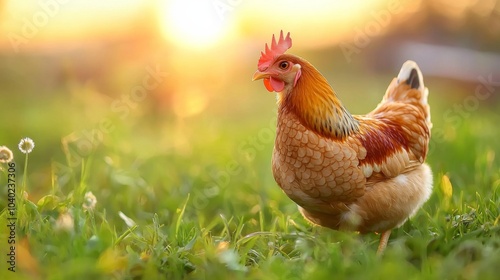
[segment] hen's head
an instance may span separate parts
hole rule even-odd
[[[292,41],[288,32],[286,37],[283,36],[283,31],[281,31],[279,39],[277,43],[274,34],[272,38],[271,48],[266,43],[265,48],[265,52],[261,52],[261,56],[258,63],[258,70],[254,73],[253,80],[262,79],[264,80],[264,84],[267,90],[271,92],[273,91],[277,92],[290,91],[297,83],[302,73],[301,66],[298,58],[292,55],[283,54],[292,46]]]
[[[292,46],[292,42],[289,32],[285,38],[281,31],[278,43],[273,35],[271,47],[266,44],[265,52],[262,53],[258,63],[258,70],[254,73],[253,80],[263,79],[265,85],[268,90],[278,92],[277,98],[279,109],[295,115],[304,125],[322,135],[334,138],[344,138],[357,128],[358,124],[343,106],[326,79],[314,66],[304,59],[294,55],[284,53]]]

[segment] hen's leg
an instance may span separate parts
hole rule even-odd
[[[379,245],[377,251],[377,255],[382,255],[384,251],[387,246],[389,238],[391,234],[391,230],[386,230],[388,231],[384,231],[381,235]]]

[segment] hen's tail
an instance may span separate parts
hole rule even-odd
[[[430,112],[430,110],[427,99],[428,99],[428,89],[424,86],[423,76],[418,66],[414,61],[408,60],[403,65],[397,77],[391,83],[380,105],[387,102],[396,102],[412,104],[420,109],[424,115],[428,126],[430,129],[432,126]]]
[[[404,82],[409,85],[411,89],[416,89],[422,92],[425,88],[423,78],[423,76],[418,66],[414,61],[408,60],[403,64],[401,69],[397,77],[397,82],[399,83]],[[427,98],[427,96],[425,96],[425,101]]]

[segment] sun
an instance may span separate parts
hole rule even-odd
[[[225,28],[224,19],[219,16],[216,9],[210,1],[178,0],[166,0],[163,6],[161,15],[163,34],[170,40],[177,44],[195,48],[204,48],[209,47],[217,43],[224,36]]]

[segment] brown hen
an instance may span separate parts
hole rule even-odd
[[[420,208],[432,193],[432,173],[425,161],[430,135],[431,124],[429,107],[427,101],[428,91],[424,84],[421,72],[415,62],[409,61],[404,63],[398,76],[392,80],[380,104],[371,112],[366,115],[352,115],[345,109],[332,88],[318,70],[307,61],[297,56],[284,53],[292,44],[289,32],[285,38],[282,31],[278,42],[273,38],[272,44],[262,53],[253,80],[263,79],[267,90],[277,92],[278,106],[277,132],[272,160],[272,169],[275,180],[285,193],[297,204],[302,215],[312,223],[334,229],[351,230],[362,232],[380,232],[381,236],[378,252],[383,253],[392,229],[400,226]]]

